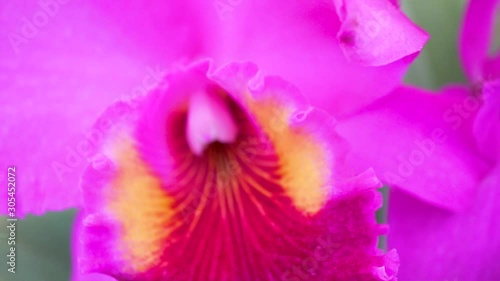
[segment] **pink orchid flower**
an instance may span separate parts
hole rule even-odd
[[[361,168],[367,163],[371,163],[380,179],[394,188],[390,194],[389,219],[391,230],[388,241],[390,247],[397,247],[401,262],[399,277],[403,280],[500,280],[500,222],[498,218],[500,193],[500,52],[490,58],[488,54],[495,12],[498,8],[500,0],[470,0],[461,32],[460,47],[460,56],[470,82],[467,86],[449,85],[437,94],[405,87],[406,95],[396,92],[372,105],[339,125],[339,130],[353,145],[358,154],[349,158]],[[381,135],[380,139],[369,138],[375,132]],[[383,143],[393,143],[395,147],[389,147]]]
[[[18,217],[76,207],[82,210],[75,224],[74,254],[75,264],[74,280],[267,280],[394,280],[398,264],[396,252],[382,253],[376,248],[377,237],[387,231],[375,222],[374,213],[381,203],[377,189],[380,183],[369,168],[355,175],[344,162],[345,146],[335,130],[333,116],[342,119],[382,97],[399,85],[402,76],[427,39],[427,35],[415,26],[403,15],[394,1],[183,1],[129,1],[125,4],[108,1],[49,0],[38,2],[2,2],[2,33],[7,39],[0,48],[3,92],[2,97],[2,166],[17,165],[20,187],[16,197]],[[3,203],[7,196],[0,192]]]

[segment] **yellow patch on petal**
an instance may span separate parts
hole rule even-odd
[[[280,159],[281,173],[281,185],[287,194],[293,201],[296,207],[306,213],[316,213],[325,205],[327,198],[327,190],[325,187],[328,183],[330,176],[330,165],[327,160],[326,156],[326,152],[321,144],[309,133],[298,128],[291,128],[288,121],[291,111],[283,104],[275,100],[268,99],[266,100],[252,100],[248,101],[250,110],[256,118],[264,132],[269,136]]]
[[[128,144],[118,152],[116,163],[118,163],[118,173],[109,191],[109,208],[116,218],[122,223],[121,238],[119,244],[127,265],[126,271],[137,272],[143,272],[158,265],[161,260],[166,239],[171,231],[169,229],[169,223],[173,215],[171,206],[173,201],[161,186],[160,180],[151,173],[132,145]]]

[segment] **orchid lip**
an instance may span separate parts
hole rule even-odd
[[[254,64],[232,64],[210,73],[210,61],[170,75],[168,79],[169,88],[155,91],[145,97],[141,104],[117,115],[118,103],[103,118],[115,118],[116,124],[106,137],[106,143],[115,144],[111,150],[104,146],[101,152],[110,160],[112,169],[104,169],[104,165],[90,166],[82,180],[86,211],[81,233],[82,249],[80,268],[85,272],[98,272],[111,275],[119,280],[211,280],[368,280],[360,277],[372,276],[372,280],[389,280],[398,268],[396,262],[389,262],[375,248],[375,237],[386,231],[375,223],[374,212],[381,202],[376,191],[380,184],[371,172],[350,180],[337,181],[336,160],[345,152],[331,118],[322,111],[311,108],[292,85],[279,77],[264,77],[260,87],[252,87],[258,72]],[[321,266],[312,268],[303,263],[311,259],[319,245],[318,237],[329,237],[329,255],[321,258]],[[379,277],[383,269],[389,276]]]
[[[201,155],[205,149],[210,143],[217,142],[228,144],[234,142],[238,134],[238,129],[237,124],[232,115],[222,95],[218,93],[200,91],[193,94],[190,98],[188,113],[188,118],[186,130],[186,134],[189,146],[193,153],[197,155]]]

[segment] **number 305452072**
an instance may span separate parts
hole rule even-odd
[[[14,217],[16,209],[15,211],[16,202],[15,198],[16,188],[16,167],[8,167],[7,175],[8,177],[8,187],[7,185],[8,191],[8,203],[7,203],[9,215],[10,217]]]

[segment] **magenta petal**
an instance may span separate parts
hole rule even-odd
[[[496,9],[500,3],[498,0],[470,0],[468,6],[462,28],[460,39],[459,51],[463,66],[470,80],[473,82],[481,81],[490,77],[484,77],[483,67],[486,62],[489,48],[492,38],[491,38]]]
[[[342,22],[342,25],[337,35],[341,48],[345,55],[351,60],[358,63],[375,66],[388,64],[410,55],[420,52],[429,37],[423,30],[419,28],[408,19],[399,8],[390,1],[386,0],[374,0],[370,1],[360,0],[351,1],[347,0],[335,0],[337,11]]]
[[[343,120],[339,120],[338,130],[352,145],[355,152],[350,158],[350,162],[360,170],[372,166],[384,183],[401,188],[421,198],[434,204],[455,210],[463,208],[472,200],[479,181],[485,172],[486,164],[478,155],[472,132],[472,124],[475,112],[480,106],[480,102],[468,95],[467,89],[457,88],[450,88],[437,95],[411,88],[404,87],[396,90],[391,94],[363,111]]]
[[[483,95],[484,103],[478,113],[474,123],[474,133],[480,148],[484,155],[494,161],[500,161],[500,81],[498,80],[494,82],[488,82],[483,85]]]
[[[390,205],[389,222],[391,226],[391,232],[389,236],[389,246],[397,248],[401,261],[399,276],[400,280],[500,280],[500,268],[498,264],[500,257],[500,221],[498,217],[500,209],[500,166],[498,166],[479,184],[478,193],[474,198],[474,203],[463,213],[451,213],[422,202],[415,198],[400,191],[393,191],[390,196]]]
[[[492,59],[487,61],[484,66],[484,76],[489,80],[500,79],[500,49],[499,52],[496,57]]]
[[[162,79],[162,69],[158,61],[164,65],[176,58],[190,58],[202,46],[191,38],[201,38],[185,32],[188,19],[181,22],[179,12],[186,5],[176,1],[176,9],[162,1],[146,4],[136,0],[125,8],[118,8],[114,1],[48,1],[2,1],[0,10],[1,16],[0,33],[5,40],[0,41],[0,82],[2,89],[0,100],[0,118],[2,125],[0,151],[2,157],[1,168],[4,172],[8,165],[18,166],[17,216],[22,217],[27,213],[41,214],[46,210],[60,210],[79,205],[78,182],[86,162],[85,158],[98,146],[102,136],[101,131],[90,131],[90,126],[101,111],[116,98],[143,95]],[[196,17],[193,18],[189,31],[197,33]],[[0,193],[0,203],[5,201],[5,188]],[[2,203],[0,213],[5,214],[7,205]],[[3,185],[5,174],[1,172],[0,179]]]
[[[414,29],[403,17],[400,11],[391,4],[392,8],[386,8],[394,12],[398,21],[391,19],[391,29],[399,29],[406,28],[409,43],[403,48],[389,49],[387,43],[400,45],[395,36],[385,36],[373,42],[371,48],[377,48],[385,52],[384,62],[378,61],[373,65],[384,65],[377,67],[366,66],[348,60],[342,51],[337,35],[344,20],[338,16],[332,1],[312,0],[277,0],[273,1],[262,0],[236,1],[237,5],[222,5],[222,18],[215,17],[209,20],[213,29],[221,32],[214,40],[218,48],[212,53],[216,60],[221,62],[240,61],[251,61],[256,63],[265,75],[278,75],[295,84],[313,105],[326,110],[335,116],[349,113],[386,94],[399,84],[407,68],[426,40],[426,35],[419,30]],[[213,8],[211,4],[226,2],[218,0],[208,2],[204,1],[199,5],[200,9],[209,10]],[[364,26],[367,22],[359,22]]]

